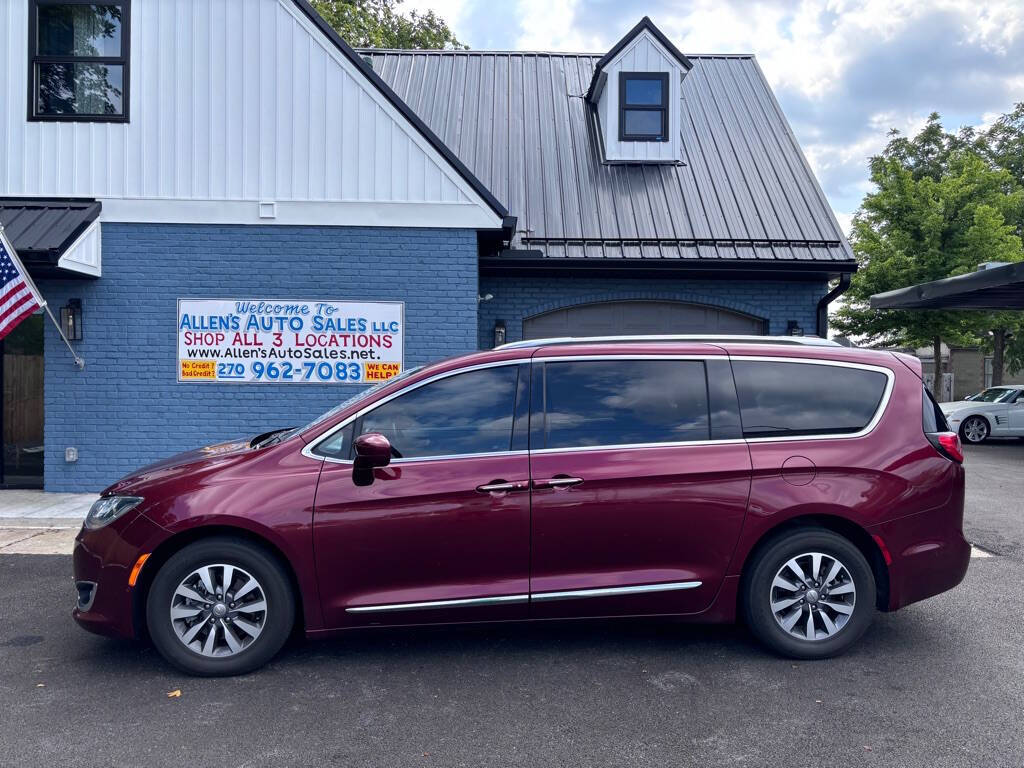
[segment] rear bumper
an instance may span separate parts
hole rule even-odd
[[[97,634],[132,638],[136,636],[134,617],[133,590],[128,583],[130,572],[140,555],[150,552],[168,532],[140,513],[128,521],[119,520],[104,528],[94,531],[82,530],[76,539],[73,554],[73,569],[77,597],[72,617],[84,629]]]
[[[889,593],[888,610],[893,611],[949,590],[961,583],[968,569],[971,547],[962,534],[962,514],[947,510],[926,512],[887,522],[869,529],[871,534],[881,540],[892,559],[889,569]],[[943,517],[955,519],[943,521]]]

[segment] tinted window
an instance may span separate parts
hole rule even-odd
[[[704,363],[699,361],[653,360],[553,362],[537,368],[542,373],[535,382],[534,404],[537,411],[533,448],[561,448],[702,440],[709,438],[708,396]]]
[[[923,387],[923,429],[925,433],[948,432],[950,429],[943,413],[931,394],[926,387]]]
[[[881,373],[859,369],[827,365],[749,361],[734,361],[733,365],[745,437],[755,437],[849,433],[859,431],[869,424],[879,406],[888,379]]]
[[[655,79],[647,78],[627,77],[625,85],[625,104],[632,105],[660,106],[664,103],[663,88],[664,82],[661,78]]]
[[[396,457],[408,458],[510,451],[518,371],[518,366],[509,365],[457,374],[417,388],[382,405],[363,416],[358,428],[360,434],[375,432],[387,436],[396,452]]]

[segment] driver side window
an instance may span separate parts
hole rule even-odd
[[[390,441],[396,458],[422,458],[440,456],[506,452],[512,449],[514,415],[521,365],[505,365],[456,374],[416,388],[368,412],[357,422],[355,434],[381,433]],[[523,372],[524,384],[529,374]]]

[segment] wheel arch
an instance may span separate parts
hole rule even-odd
[[[845,517],[827,514],[804,514],[787,519],[764,531],[754,544],[747,552],[739,569],[741,585],[745,585],[745,581],[750,572],[748,566],[756,555],[772,541],[787,532],[804,528],[823,528],[844,537],[853,544],[864,556],[872,570],[876,584],[876,607],[881,611],[888,611],[890,587],[889,571],[884,556],[879,546],[866,529]],[[740,615],[740,603],[744,590],[742,586],[737,592],[737,615]]]
[[[281,565],[285,572],[294,596],[296,608],[294,632],[302,632],[306,624],[305,601],[297,575],[291,563],[282,550],[271,540],[247,528],[222,524],[194,526],[178,532],[159,543],[146,561],[132,594],[132,620],[136,637],[145,637],[147,633],[146,614],[146,604],[151,586],[156,575],[164,564],[175,554],[191,544],[213,537],[219,536],[237,539],[261,548]]]

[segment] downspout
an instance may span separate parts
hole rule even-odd
[[[851,273],[841,273],[838,285],[820,299],[817,305],[817,314],[816,333],[819,338],[827,338],[828,330],[828,308],[830,303],[848,290],[851,283]]]

